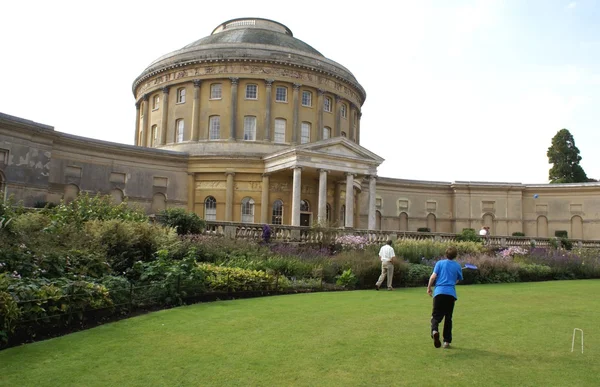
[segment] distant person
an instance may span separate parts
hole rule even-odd
[[[438,325],[444,319],[443,338],[444,342],[443,344],[444,348],[449,348],[452,341],[452,319],[455,301],[457,300],[457,296],[455,286],[458,281],[463,279],[461,266],[455,260],[457,253],[457,249],[451,246],[446,249],[445,254],[446,259],[443,259],[437,262],[430,277],[427,288],[427,294],[433,297],[433,308],[431,322],[431,336],[434,341],[434,345],[437,349],[442,345],[440,341]],[[435,282],[435,289],[432,295],[432,287]]]
[[[487,234],[487,230],[485,226],[482,226],[479,232],[479,235],[485,237]]]
[[[386,244],[382,246],[379,252],[379,257],[381,261],[381,265],[382,269],[381,274],[376,284],[376,290],[379,290],[381,285],[386,277],[387,275],[387,287],[389,291],[393,290],[392,286],[392,282],[394,269],[393,260],[395,256],[394,250],[392,246],[392,241],[388,240]]]
[[[480,229],[479,234],[482,238],[486,246],[490,244],[490,238],[489,240],[490,234],[490,227],[488,226],[482,226],[481,231]]]

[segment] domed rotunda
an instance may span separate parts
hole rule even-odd
[[[133,83],[133,92],[137,102],[135,141],[137,146],[184,152],[189,155],[189,172],[193,178],[192,196],[195,211],[208,220],[304,225],[328,223],[352,227],[357,223],[357,195],[362,189],[362,180],[371,179],[374,191],[376,168],[384,160],[360,146],[360,109],[366,97],[365,91],[348,69],[324,56],[311,46],[294,37],[290,29],[278,22],[257,18],[242,18],[228,21],[215,28],[212,34],[159,58],[148,66]]]

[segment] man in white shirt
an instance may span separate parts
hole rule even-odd
[[[379,290],[380,287],[387,275],[387,286],[388,290],[393,290],[392,285],[392,281],[394,268],[393,261],[395,254],[394,250],[392,246],[392,242],[393,241],[389,240],[386,245],[382,246],[379,252],[379,256],[382,263],[382,271],[380,276],[376,284],[376,290]]]

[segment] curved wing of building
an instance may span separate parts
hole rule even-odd
[[[128,200],[145,206],[149,212],[156,212],[168,206],[186,207],[207,220],[309,226],[317,224],[341,227],[409,231],[425,228],[433,232],[459,232],[464,228],[490,227],[493,235],[508,235],[519,231],[531,236],[552,236],[556,230],[566,230],[571,237],[591,239],[600,237],[600,184],[526,186],[519,183],[445,182],[415,181],[377,177],[377,169],[384,159],[360,145],[362,107],[367,93],[348,69],[323,55],[314,47],[294,37],[289,28],[275,21],[258,18],[240,18],[221,23],[209,35],[156,59],[133,81],[132,89],[136,104],[133,146],[94,140],[57,132],[51,127],[0,113],[0,189],[30,205],[45,201],[69,200],[82,191],[110,193],[116,201]]]

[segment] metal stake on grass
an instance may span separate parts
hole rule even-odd
[[[574,350],[574,346],[576,334],[577,331],[581,332],[581,353],[583,353],[584,341],[583,330],[579,328],[574,328],[572,338],[572,347],[571,352],[575,351]]]

